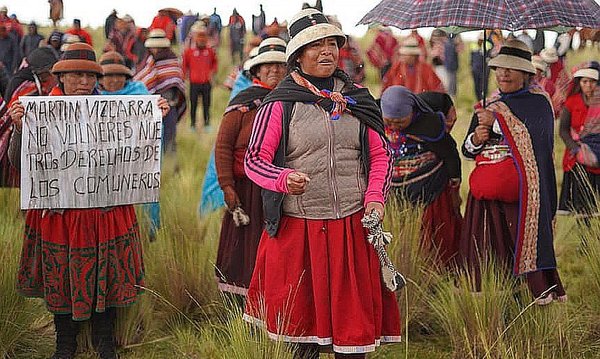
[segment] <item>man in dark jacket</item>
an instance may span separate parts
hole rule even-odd
[[[44,40],[44,36],[40,35],[38,32],[37,24],[35,22],[31,22],[28,26],[28,31],[27,35],[25,35],[21,41],[20,46],[23,56],[27,56],[34,49],[39,47],[41,41]]]
[[[6,70],[9,75],[13,74],[18,67],[22,58],[20,49],[15,38],[12,36],[10,36],[5,25],[0,23],[0,61],[4,66]]]

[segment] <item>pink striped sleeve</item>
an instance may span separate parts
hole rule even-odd
[[[367,190],[365,194],[364,204],[365,206],[370,202],[378,202],[384,204],[390,187],[391,179],[391,173],[392,169],[391,162],[392,157],[386,139],[369,127],[368,132],[370,159],[370,169]]]
[[[282,120],[283,110],[282,103],[278,101],[269,103],[261,108],[256,114],[250,139],[249,146],[245,158],[245,171],[247,176],[254,182],[261,187],[272,191],[279,192],[288,193],[287,184],[287,176],[295,170],[273,165],[273,159],[278,148],[282,133]]]

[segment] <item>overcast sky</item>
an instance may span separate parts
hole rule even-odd
[[[113,9],[117,10],[119,16],[130,15],[134,18],[138,26],[149,26],[158,9],[165,7],[174,7],[186,12],[212,14],[214,6],[225,24],[234,7],[245,19],[248,27],[251,27],[251,14],[259,14],[259,4],[262,4],[269,24],[276,16],[280,22],[291,18],[301,7],[305,0],[163,0],[63,0],[64,6],[64,19],[61,24],[69,26],[74,18],[80,18],[83,26],[99,27],[103,25],[106,18]],[[354,26],[366,13],[378,4],[380,0],[323,0],[324,13],[336,15],[342,24],[345,32],[353,35],[362,36],[368,28],[364,25]],[[0,0],[0,5],[6,5],[10,14],[16,13],[22,23],[27,23],[33,20],[42,25],[52,25],[48,18],[49,5],[47,0]],[[477,34],[465,34],[467,38],[477,36]],[[316,0],[308,0],[313,6]],[[429,32],[420,30],[424,35]],[[550,34],[550,40],[556,35]],[[595,1],[600,4],[600,0]]]
[[[74,17],[82,20],[82,26],[89,25],[93,27],[102,26],[112,9],[117,9],[119,17],[129,13],[135,20],[138,26],[149,26],[158,9],[165,7],[174,7],[184,12],[188,11],[211,14],[215,6],[223,22],[227,22],[234,6],[245,19],[247,26],[251,27],[251,14],[259,14],[259,4],[263,4],[268,24],[276,16],[280,22],[290,18],[301,9],[301,5],[306,0],[236,0],[93,0],[63,0],[64,6],[64,19],[62,24],[71,24]],[[355,27],[354,25],[371,9],[378,4],[379,0],[323,0],[324,13],[337,15],[345,31],[354,34],[362,35],[366,30],[366,26]],[[0,0],[0,5],[7,5],[9,14],[16,13],[21,22],[27,23],[33,20],[46,26],[52,23],[48,19],[49,5],[47,0]],[[313,6],[316,0],[308,0]]]

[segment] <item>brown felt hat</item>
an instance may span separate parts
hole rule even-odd
[[[497,56],[493,58],[489,61],[489,67],[493,69],[499,67],[517,70],[532,74],[536,74],[536,71],[532,62],[532,53],[526,44],[518,40],[508,40],[501,48]]]
[[[122,55],[114,51],[110,51],[103,54],[100,58],[99,63],[103,70],[104,75],[124,75],[129,78],[133,77],[132,76],[132,71],[125,65],[125,61]]]
[[[102,67],[96,62],[96,56],[92,47],[85,43],[75,43],[68,46],[58,62],[53,65],[51,72],[54,74],[58,74],[70,72],[85,72],[94,73],[101,76],[103,73]]]

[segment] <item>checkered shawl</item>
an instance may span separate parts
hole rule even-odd
[[[363,17],[359,24],[367,24],[375,22],[404,29],[424,27],[435,27],[456,26],[475,29],[503,29],[512,31],[523,29],[548,28],[559,26],[575,26],[595,28],[600,28],[600,6],[593,0],[444,0],[383,0]]]
[[[143,68],[134,76],[134,80],[143,82],[151,94],[158,94],[167,89],[173,87],[177,87],[183,93],[185,93],[185,86],[183,78],[183,72],[176,56],[166,58],[159,60],[155,60],[153,56],[149,56]]]

